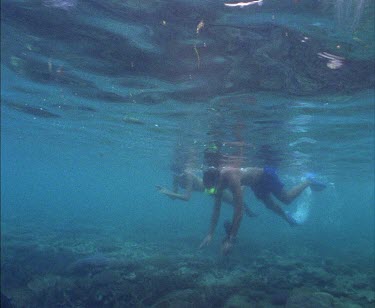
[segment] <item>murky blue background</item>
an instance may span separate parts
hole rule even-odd
[[[256,247],[310,249],[322,257],[362,262],[373,274],[374,248],[374,27],[374,5],[372,1],[348,1],[346,5],[327,1],[264,1],[263,6],[227,7],[221,1],[44,1],[2,1],[1,110],[1,208],[2,234],[28,233],[36,244],[40,235],[61,230],[95,227],[106,232],[109,238],[119,236],[146,246],[152,242],[173,257],[173,245],[184,242],[194,253],[207,231],[212,208],[212,199],[196,192],[188,203],[171,200],[157,192],[155,185],[172,186],[171,164],[176,143],[182,143],[196,150],[198,170],[203,162],[203,151],[211,140],[238,141],[238,131],[246,145],[244,166],[263,166],[270,155],[277,163],[280,177],[288,187],[298,182],[306,172],[315,172],[329,185],[325,191],[304,196],[289,207],[294,212],[304,201],[309,203],[309,215],[303,227],[291,228],[263,206],[248,190],[244,199],[259,216],[253,219],[244,218],[239,233],[239,240],[232,257],[244,260],[253,254]],[[199,253],[217,257],[223,233],[220,221],[213,246]],[[220,219],[230,218],[233,210],[223,207]],[[205,26],[197,29],[200,20]],[[7,290],[6,279],[1,286]]]

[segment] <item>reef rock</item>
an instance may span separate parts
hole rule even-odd
[[[110,263],[111,259],[107,257],[102,254],[97,254],[90,256],[79,259],[72,264],[70,265],[69,270],[70,272],[78,274],[82,274],[107,267]]]
[[[224,308],[250,308],[254,307],[254,303],[251,303],[246,296],[238,295],[233,295],[227,300],[224,306]]]
[[[303,290],[301,291],[293,292],[292,296],[287,300],[286,308],[302,308],[300,307],[309,308],[330,308],[334,306],[335,302],[335,298],[331,295],[327,293],[323,292],[316,292]]]

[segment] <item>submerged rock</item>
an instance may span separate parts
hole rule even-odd
[[[83,275],[90,274],[94,275],[94,280],[100,281],[116,281],[120,280],[119,275],[120,271],[124,279],[129,280],[134,280],[137,278],[137,274],[134,272],[141,266],[138,263],[130,261],[126,259],[111,257],[99,253],[79,259],[71,264],[68,268],[68,273],[75,275]]]
[[[335,305],[335,308],[362,308],[362,306],[352,303],[337,303],[339,304]]]
[[[114,285],[120,282],[122,279],[120,272],[112,270],[103,270],[103,271],[93,276],[92,280],[91,281],[93,285],[98,286]]]
[[[184,290],[180,290],[174,291],[161,298],[153,307],[158,308],[169,308],[180,307],[180,308],[197,307],[201,302],[201,300],[199,294],[196,290],[190,289],[186,289]]]
[[[109,265],[110,264],[112,260],[102,254],[96,254],[91,256],[90,256],[79,259],[70,265],[68,270],[72,273],[77,274],[84,274],[90,272],[94,270],[102,269]]]
[[[3,308],[10,308],[15,307],[12,304],[10,299],[2,293],[1,294],[1,304],[0,306]]]
[[[360,299],[364,299],[369,303],[375,303],[375,291],[371,290],[360,290],[356,292],[356,294]]]
[[[118,245],[107,243],[103,243],[105,244],[102,244],[97,248],[99,252],[106,253],[110,253],[115,252],[121,250],[121,247]]]
[[[233,295],[227,300],[224,306],[224,308],[250,308],[254,307],[254,303],[250,302],[246,296],[238,295]]]
[[[36,293],[38,293],[46,289],[53,287],[59,282],[61,278],[59,276],[51,275],[45,275],[47,276],[42,276],[34,278],[34,279],[27,284],[27,287],[31,290]]]
[[[314,282],[316,285],[322,284],[326,285],[325,284],[333,282],[335,278],[333,275],[325,271],[323,268],[310,266],[311,267],[307,267],[305,271],[303,277],[304,275],[305,280],[309,280]]]
[[[289,295],[289,292],[285,291],[278,291],[272,295],[271,302],[274,305],[285,305],[287,303]]]
[[[330,308],[334,306],[335,302],[335,298],[331,295],[327,293],[323,292],[318,292],[302,290],[298,290],[297,292],[294,292],[288,300],[286,306],[288,308],[302,308],[300,307],[309,308]]]

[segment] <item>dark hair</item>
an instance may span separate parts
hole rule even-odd
[[[216,152],[208,150],[210,151],[204,151],[204,162],[206,166],[208,166],[219,167],[222,161],[222,155],[220,152]]]
[[[214,167],[209,167],[208,169],[204,171],[203,178],[203,183],[206,188],[209,188],[216,187],[217,183],[219,179],[220,173],[219,169]]]

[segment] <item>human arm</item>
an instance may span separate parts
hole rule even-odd
[[[187,173],[185,174],[185,178],[184,180],[186,184],[185,189],[185,193],[183,194],[179,194],[178,191],[179,181],[177,177],[175,175],[173,182],[173,191],[170,190],[164,187],[158,185],[156,187],[159,191],[160,192],[166,195],[172,199],[173,200],[178,199],[184,201],[189,201],[191,197],[191,195],[193,188],[193,182],[194,180],[192,175]]]
[[[221,204],[222,194],[222,190],[219,190],[215,196],[215,201],[213,210],[211,218],[210,226],[208,234],[205,238],[200,245],[200,249],[201,248],[208,245],[211,241],[217,224],[220,214]]]
[[[245,214],[249,217],[257,217],[258,215],[258,214],[251,210],[247,204],[245,203],[243,203],[243,210]]]
[[[223,202],[228,204],[233,205],[233,197],[231,192],[227,189],[226,188],[223,192],[222,198]]]
[[[235,178],[231,179],[231,183],[230,188],[232,192],[234,209],[233,217],[230,231],[227,238],[223,241],[222,251],[225,256],[232,247],[239,228],[240,224],[243,214],[243,200],[242,191],[240,183],[240,179]]]
[[[233,197],[232,193],[229,190],[225,189],[223,193],[223,202],[224,202],[231,205],[231,206],[235,207],[234,200],[233,202]],[[245,214],[249,217],[257,217],[258,215],[251,210],[248,205],[244,202],[243,203],[243,210]],[[244,186],[241,187],[242,192],[242,194],[244,190]]]
[[[174,193],[178,193],[179,185],[178,181],[178,177],[175,175],[174,174],[173,181],[173,191]]]
[[[298,225],[297,221],[290,215],[287,214],[272,198],[270,194],[268,194],[261,199],[264,204],[265,204],[267,208],[271,210],[275,213],[281,217],[286,221],[292,226]]]
[[[234,180],[230,188],[232,192],[233,198],[234,214],[233,212],[232,226],[230,234],[230,238],[234,238],[237,234],[243,214],[243,205],[244,207],[243,201],[242,190],[238,179]]]
[[[189,201],[191,197],[191,191],[186,190],[185,194],[182,194],[176,193],[166,188],[159,185],[156,185],[156,187],[159,191],[161,193],[169,197],[173,200],[178,199],[184,201]]]

